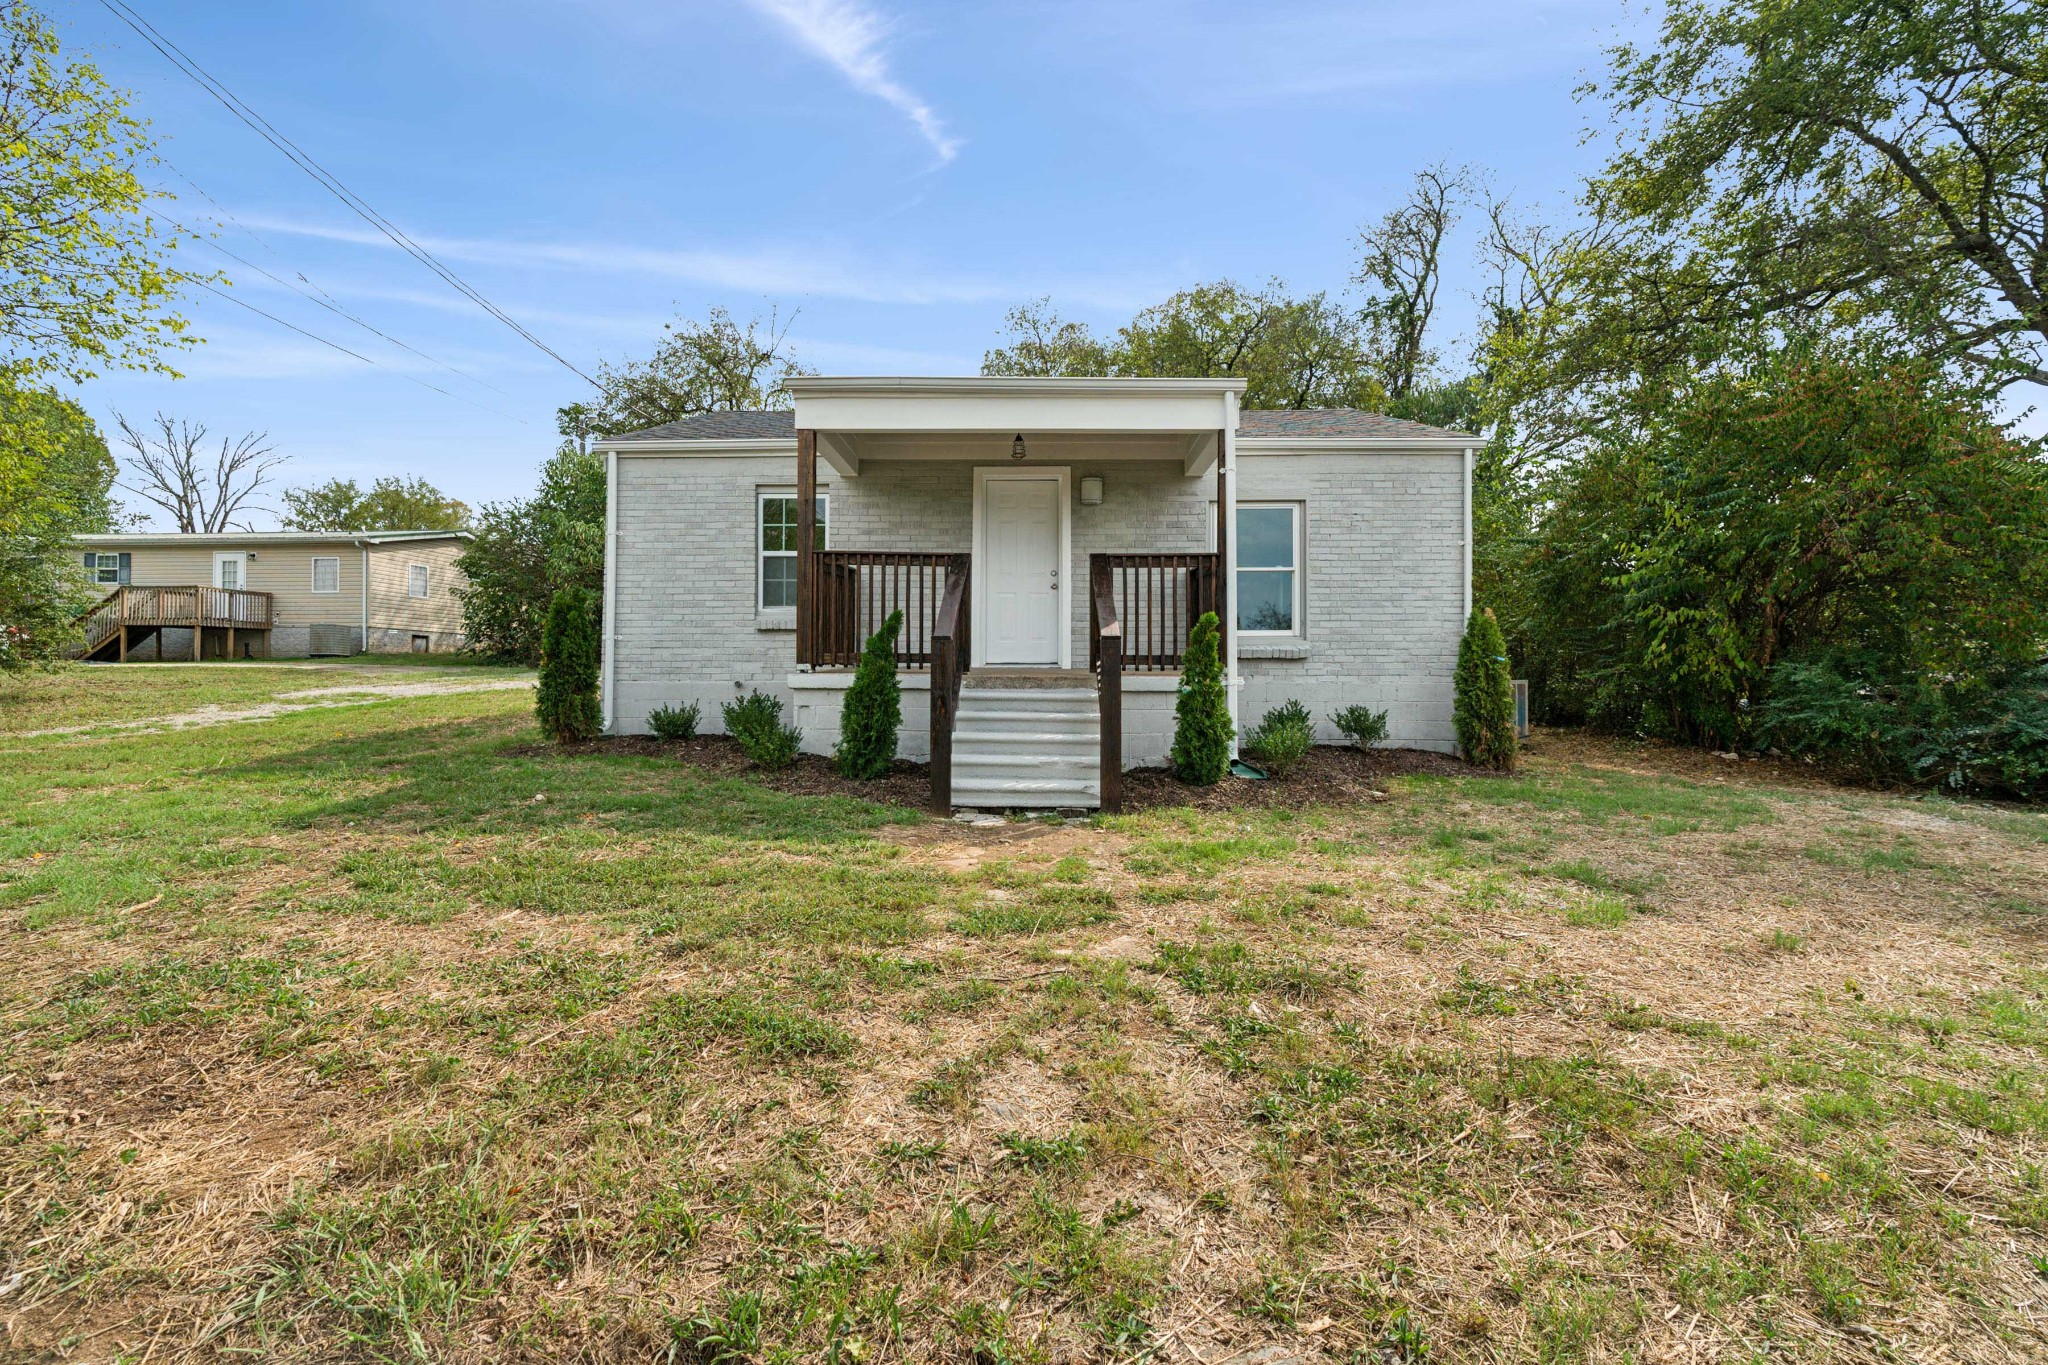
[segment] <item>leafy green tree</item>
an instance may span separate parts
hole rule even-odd
[[[1557,479],[1530,570],[1546,664],[1538,673],[1547,714],[1722,746],[1743,742],[1778,664],[1849,652],[1883,678],[1979,675],[2038,658],[2048,635],[2048,472],[2035,449],[2005,434],[1970,389],[1929,359],[1899,359],[1802,347],[1705,375],[1673,390],[1641,429],[1603,446]]]
[[[1114,373],[1115,361],[1112,347],[1095,336],[1085,324],[1062,319],[1054,311],[1049,296],[1012,308],[1005,316],[1008,345],[985,352],[981,373],[988,376],[1081,377],[1105,376]]]
[[[146,212],[153,193],[142,178],[153,160],[146,126],[128,113],[128,96],[110,87],[91,62],[67,59],[47,18],[26,3],[0,3],[0,368],[21,376],[59,374],[81,381],[109,365],[164,369],[164,351],[189,342],[186,323],[168,310],[180,285],[212,276],[192,274],[174,264],[180,235]]]
[[[1601,93],[1639,130],[1590,187],[1589,207],[1629,239],[1600,290],[1596,332],[1624,330],[1665,355],[1691,352],[1701,336],[1762,322],[1790,330],[1857,328],[1907,339],[1913,350],[1973,368],[1991,387],[2048,382],[2048,70],[2048,5],[2020,0],[1668,0],[1655,45],[1618,47]]]
[[[603,726],[599,698],[599,634],[596,594],[582,587],[567,587],[553,595],[545,626],[536,694],[536,715],[544,735],[559,744],[594,738]]]
[[[466,504],[445,495],[422,478],[378,477],[367,492],[361,489],[354,480],[337,478],[313,487],[286,490],[282,495],[287,509],[282,523],[287,529],[349,531],[396,530],[462,530],[470,524],[470,510]]]
[[[597,402],[563,409],[564,435],[611,435],[642,429],[703,412],[788,406],[783,382],[809,372],[794,358],[787,341],[788,328],[774,317],[753,319],[742,329],[723,308],[712,308],[704,322],[682,319],[664,325],[664,334],[646,360],[600,365],[596,377],[600,390]]]
[[[1516,762],[1517,746],[1511,677],[1505,641],[1491,610],[1475,608],[1460,644],[1454,677],[1454,723],[1461,751],[1470,763],[1509,772]]]
[[[1108,342],[1097,339],[1084,325],[1059,319],[1045,299],[1010,311],[1008,344],[985,353],[982,373],[993,375],[1180,377],[1240,377],[1248,381],[1243,404],[1254,409],[1378,405],[1383,396],[1371,373],[1363,322],[1323,293],[1292,297],[1278,281],[1256,292],[1226,280],[1182,291],[1140,312]]]
[[[1213,785],[1227,775],[1233,731],[1220,651],[1219,621],[1215,613],[1205,611],[1191,631],[1175,708],[1175,733],[1169,760],[1179,780],[1196,785]]]
[[[105,441],[90,417],[74,403],[0,373],[0,673],[60,657],[77,643],[76,616],[98,591],[84,579],[70,540],[76,534],[112,530],[115,519],[111,492],[115,466]]]
[[[900,685],[897,675],[895,645],[904,620],[899,609],[865,642],[864,651],[842,705],[841,736],[835,755],[841,774],[854,780],[871,780],[886,775],[895,756],[901,719]]]
[[[604,555],[605,467],[603,457],[566,442],[543,467],[535,497],[485,505],[473,526],[473,538],[455,561],[466,580],[454,590],[462,605],[469,648],[489,657],[532,665],[539,661],[544,623],[553,596],[564,587],[579,587],[602,592]]]

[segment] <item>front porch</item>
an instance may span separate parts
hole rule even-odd
[[[793,569],[794,691],[829,693],[858,662],[865,640],[900,610],[896,663],[908,689],[926,692],[932,809],[974,805],[1121,807],[1128,691],[1171,695],[1190,628],[1212,610],[1223,624],[1226,677],[1236,677],[1227,587],[1233,562],[1235,381],[1160,381],[1135,394],[1126,380],[1097,400],[1070,380],[1048,388],[1018,380],[991,393],[987,379],[948,394],[949,381],[919,381],[914,394],[897,381],[797,380]]]

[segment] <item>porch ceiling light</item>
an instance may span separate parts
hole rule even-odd
[[[1011,450],[1011,459],[1019,461],[1025,459],[1027,454],[1025,440],[1020,432],[1014,438]]]

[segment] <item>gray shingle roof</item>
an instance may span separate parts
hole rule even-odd
[[[1307,410],[1245,410],[1240,413],[1239,435],[1246,438],[1345,438],[1438,440],[1459,438],[1466,434],[1371,412],[1349,409],[1311,409]],[[620,443],[701,440],[759,440],[794,439],[794,413],[789,410],[727,411],[699,414],[609,439]]]
[[[1239,436],[1254,439],[1265,437],[1402,439],[1435,440],[1460,438],[1462,433],[1367,411],[1351,409],[1249,410],[1240,412]]]
[[[695,414],[675,421],[609,438],[616,442],[699,440],[751,440],[794,439],[794,412],[787,409],[766,411],[723,411]]]

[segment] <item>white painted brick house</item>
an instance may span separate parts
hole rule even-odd
[[[604,700],[610,730],[640,734],[653,707],[694,701],[715,731],[721,704],[753,689],[781,696],[809,751],[830,752],[860,643],[896,608],[906,613],[897,653],[905,697],[902,754],[922,760],[935,751],[936,804],[1114,806],[1120,769],[1165,762],[1181,651],[1194,615],[1220,606],[1233,709],[1243,726],[1290,697],[1308,704],[1330,740],[1329,712],[1354,702],[1389,711],[1391,745],[1452,750],[1452,667],[1470,600],[1470,469],[1479,438],[1355,410],[1239,411],[1240,380],[807,378],[793,381],[794,411],[710,413],[600,442],[609,462]]]

